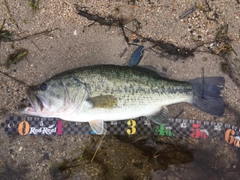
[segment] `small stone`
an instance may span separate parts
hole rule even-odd
[[[50,160],[49,155],[48,153],[44,153],[43,158],[43,160]]]
[[[74,36],[77,36],[77,30],[74,30],[74,34],[73,32]]]
[[[162,67],[162,70],[163,72],[167,72],[167,68],[166,67]]]
[[[14,150],[13,152],[13,149],[10,149],[9,152],[11,154],[13,154]]]
[[[22,151],[23,147],[21,146],[19,149],[19,151]]]
[[[5,123],[1,123],[1,127],[4,127],[5,125]]]

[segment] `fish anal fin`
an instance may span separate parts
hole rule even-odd
[[[99,135],[103,134],[104,130],[104,122],[100,120],[93,120],[89,122],[91,128],[95,133]]]
[[[166,106],[162,106],[159,112],[156,113],[150,116],[148,116],[146,117],[155,123],[158,124],[163,124],[168,123],[169,115],[168,110]]]

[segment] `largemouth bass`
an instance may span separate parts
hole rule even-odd
[[[32,106],[21,109],[20,113],[43,117],[54,117],[69,121],[82,122],[89,122],[92,129],[98,134],[102,134],[104,130],[104,121],[110,121],[123,120],[142,116],[146,116],[155,123],[160,124],[168,122],[168,110],[166,106],[177,103],[186,102],[190,103],[201,110],[211,114],[221,116],[224,112],[224,101],[220,94],[225,82],[224,77],[211,77],[199,78],[186,82],[167,79],[160,76],[155,72],[141,67],[129,67],[110,65],[100,65],[96,66],[84,67],[64,72],[51,78],[45,82],[38,86],[31,87],[27,90],[28,98]]]

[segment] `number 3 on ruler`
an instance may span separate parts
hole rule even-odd
[[[129,128],[128,128],[126,132],[128,133],[126,134],[135,134],[136,132],[136,126],[135,128],[136,124],[136,121],[134,120],[130,120],[126,123],[131,127]]]

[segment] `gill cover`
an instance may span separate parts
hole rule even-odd
[[[73,76],[65,74],[67,75],[60,76],[58,75],[41,84],[41,85],[30,88],[29,93],[30,94],[29,99],[32,105],[35,112],[31,112],[31,114],[36,113],[33,115],[38,115],[44,117],[58,117],[60,118],[70,114],[81,108],[82,103],[87,97],[87,92],[84,83],[77,78]],[[24,114],[29,114],[26,110]],[[27,111],[30,108],[26,108]]]

